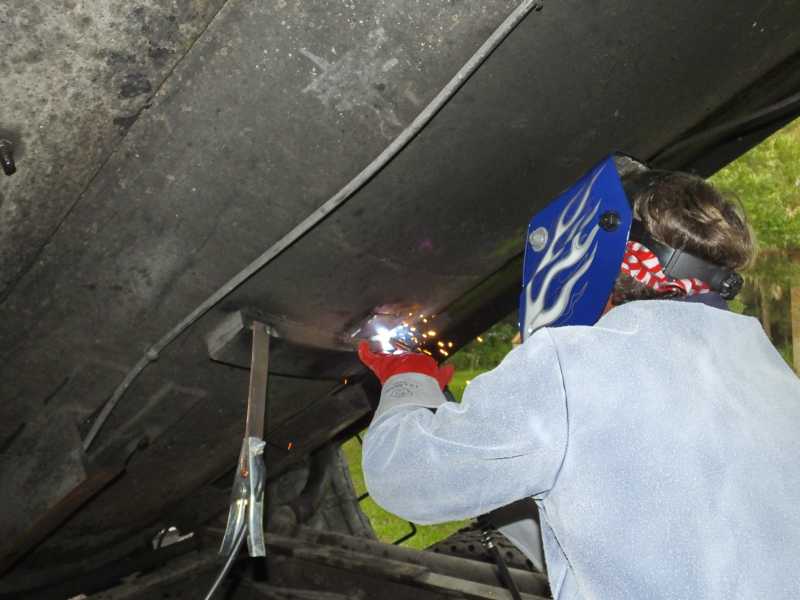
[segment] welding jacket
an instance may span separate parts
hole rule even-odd
[[[428,524],[477,516],[521,498],[532,497],[539,508],[549,581],[555,599],[798,599],[800,589],[800,382],[770,343],[757,320],[698,303],[665,300],[629,302],[608,312],[596,325],[541,329],[508,355],[499,367],[472,380],[460,404],[446,402],[433,378],[418,374],[396,374],[384,384],[379,406],[364,442],[363,467],[368,490],[377,503],[408,520]]]

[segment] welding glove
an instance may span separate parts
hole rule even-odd
[[[366,341],[361,341],[358,350],[358,355],[362,362],[373,371],[383,385],[392,376],[404,373],[418,373],[434,378],[438,384],[441,391],[445,388],[452,378],[455,370],[454,365],[445,365],[440,367],[434,359],[427,354],[410,352],[397,354],[377,353],[370,350],[369,345]]]
[[[362,340],[358,350],[359,356],[363,363],[373,371],[383,386],[379,403],[374,416],[373,424],[389,409],[399,406],[415,406],[435,409],[447,401],[442,391],[454,374],[454,365],[439,366],[431,356],[418,353],[389,354],[372,352],[367,342]]]

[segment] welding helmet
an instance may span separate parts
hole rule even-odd
[[[667,277],[678,279],[692,277],[707,282],[711,290],[720,293],[725,300],[734,297],[741,287],[743,278],[736,273],[654,240],[634,217],[631,203],[622,182],[624,176],[629,194],[636,194],[640,188],[652,185],[666,172],[649,170],[645,165],[625,155],[616,154],[605,158],[571,187],[534,215],[528,227],[524,254],[522,288],[519,313],[521,334],[523,341],[541,327],[570,325],[593,325],[601,316],[619,273],[629,239],[641,243],[656,255]]]
[[[522,290],[520,305],[520,327],[523,341],[540,327],[568,325],[592,325],[600,318],[620,269],[632,222],[632,210],[622,185],[613,154],[595,166],[576,183],[535,214],[528,227],[524,256]]]

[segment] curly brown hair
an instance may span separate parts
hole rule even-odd
[[[633,208],[634,217],[641,221],[646,231],[656,240],[674,248],[681,248],[699,258],[731,270],[739,271],[749,266],[754,259],[756,248],[754,236],[741,208],[700,177],[680,172],[650,170],[623,176],[623,185]],[[621,271],[612,291],[612,303],[617,305],[633,300],[674,298],[682,292],[658,293]]]

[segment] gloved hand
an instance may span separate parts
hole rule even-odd
[[[383,385],[391,376],[402,373],[420,373],[434,378],[442,390],[451,380],[455,371],[454,366],[449,364],[440,367],[432,357],[426,354],[418,353],[406,353],[398,354],[376,353],[370,350],[369,345],[366,341],[361,341],[358,350],[358,355],[362,362],[373,371]]]

